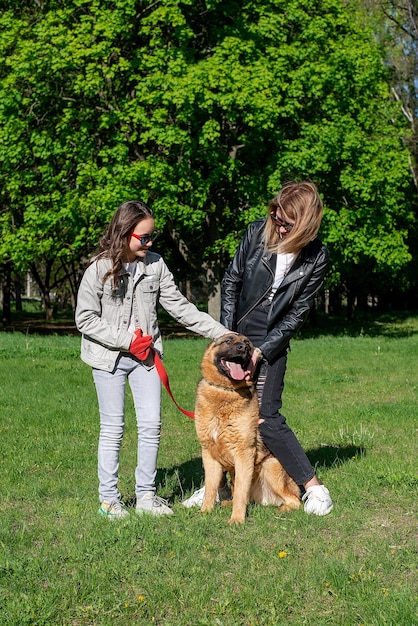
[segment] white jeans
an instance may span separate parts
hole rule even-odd
[[[100,432],[98,448],[98,469],[100,501],[120,500],[121,496],[118,487],[119,456],[123,436],[125,420],[124,410],[125,406],[126,382],[128,381],[133,396],[138,430],[137,466],[135,474],[136,485],[135,490],[137,498],[155,490],[156,469],[161,427],[160,407],[161,403],[161,384],[156,368],[148,370],[135,359],[125,354],[119,358],[114,371],[110,373],[102,370],[92,369],[98,398],[100,417]]]

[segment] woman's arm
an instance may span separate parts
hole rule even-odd
[[[237,307],[241,292],[243,276],[250,253],[251,246],[254,242],[257,232],[257,225],[263,227],[263,223],[261,221],[252,223],[245,233],[239,244],[234,256],[229,266],[225,272],[222,284],[221,311],[221,323],[231,330],[236,330],[237,322]]]
[[[290,341],[301,327],[307,318],[315,300],[316,295],[323,285],[327,271],[329,260],[328,251],[323,245],[316,258],[313,269],[306,284],[297,295],[284,315],[270,331],[261,345],[260,348],[265,358],[270,362],[283,350],[287,347]]]

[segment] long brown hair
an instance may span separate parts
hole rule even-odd
[[[111,259],[113,265],[104,277],[104,282],[111,276],[114,288],[118,285],[119,277],[119,273],[122,268],[122,260],[127,248],[130,234],[141,220],[154,217],[151,209],[144,203],[140,201],[126,201],[120,205],[114,214],[103,236],[99,242],[99,246],[98,253],[96,258],[106,258]]]
[[[317,236],[322,219],[323,205],[317,189],[313,183],[305,181],[306,182],[290,182],[285,184],[269,204],[266,224],[264,234],[265,249],[274,253],[297,253]],[[270,213],[275,215],[279,209],[279,215],[284,221],[294,223],[293,228],[284,239],[280,240],[277,228],[270,217]]]

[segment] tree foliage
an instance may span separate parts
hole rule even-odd
[[[404,144],[407,148],[410,168],[414,183],[415,189],[410,198],[410,207],[416,216],[411,222],[406,240],[412,259],[416,259],[418,252],[418,199],[417,195],[418,189],[418,6],[415,0],[364,0],[360,3],[363,9],[367,23],[372,27],[375,35],[383,49],[389,72],[389,83],[393,97],[399,103],[406,125],[404,140]],[[416,264],[413,260],[403,268],[403,283],[409,285],[411,293],[416,290],[418,279]],[[412,301],[417,302],[416,297]]]
[[[376,33],[383,43],[392,74],[390,83],[392,91],[395,97],[401,104],[403,114],[406,119],[411,131],[406,140],[411,153],[411,166],[417,191],[418,189],[418,6],[416,0],[369,0],[365,8],[371,7],[376,18]]]
[[[1,228],[0,259],[12,261],[16,269],[31,268],[46,296],[62,280],[70,281],[74,294],[83,261],[95,246],[100,232],[119,203],[135,196],[151,204],[157,214],[157,226],[164,232],[161,249],[185,277],[203,274],[212,295],[245,225],[265,212],[266,203],[282,183],[291,178],[310,178],[318,184],[326,204],[323,235],[334,261],[330,284],[352,291],[375,288],[376,276],[393,282],[409,259],[406,237],[413,218],[408,197],[411,179],[408,167],[408,152],[401,143],[406,131],[399,104],[391,97],[388,70],[383,61],[383,50],[355,10],[337,0],[312,1],[170,0],[41,0],[37,4],[22,1],[18,8],[2,4],[0,44],[0,130]]]

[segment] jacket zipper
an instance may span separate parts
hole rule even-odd
[[[264,294],[263,294],[246,313],[242,318],[237,321],[237,325],[241,323],[241,321],[251,313],[267,296],[271,290],[271,284],[269,288]],[[264,262],[265,257],[264,256],[262,260],[265,266],[271,274],[274,282],[274,274],[270,267],[267,263]]]

